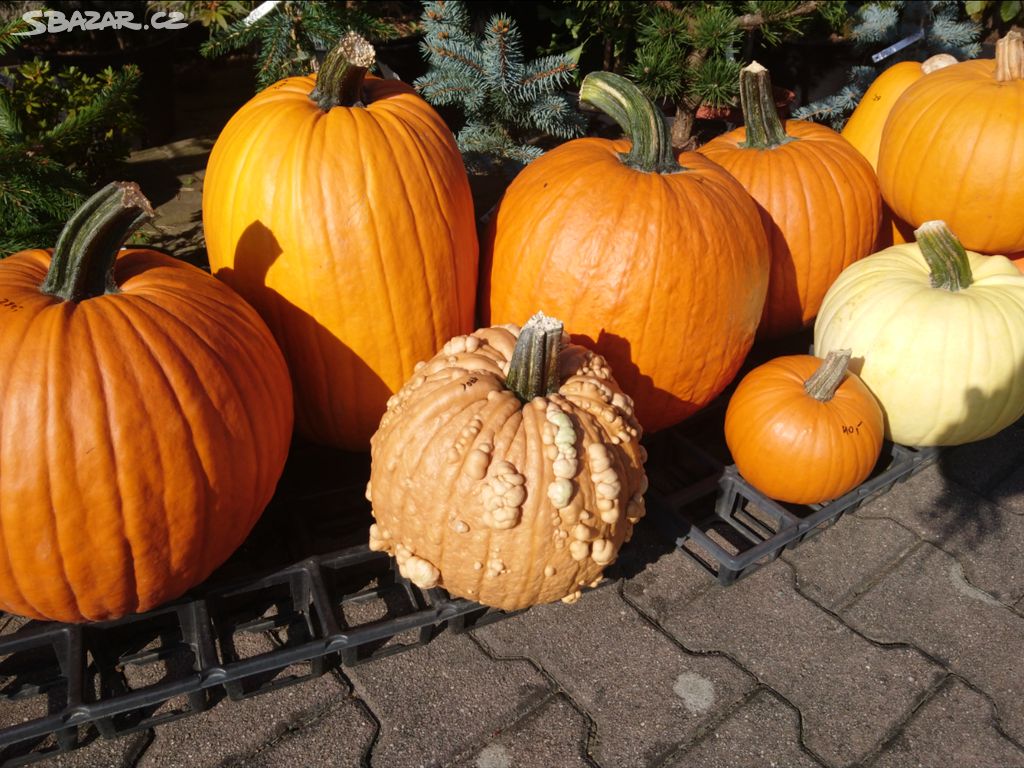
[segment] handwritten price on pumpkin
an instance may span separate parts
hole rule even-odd
[[[842,428],[843,434],[859,434],[860,427],[863,425],[863,421],[859,421],[856,425],[843,425]]]
[[[8,310],[12,312],[16,312],[22,310],[24,306],[7,298],[0,298],[0,307]]]

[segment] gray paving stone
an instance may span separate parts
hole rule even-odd
[[[628,600],[653,619],[657,620],[659,616],[688,603],[710,589],[720,589],[710,574],[687,555],[675,549],[666,552],[649,540],[655,535],[648,527],[642,531],[645,522],[636,528],[637,534],[628,546],[632,547],[640,537],[639,545],[652,554],[646,567],[623,583],[622,591]]]
[[[771,692],[762,690],[706,735],[699,743],[665,763],[664,768],[774,768],[821,768],[822,764],[801,748],[799,715]]]
[[[1019,467],[987,494],[992,499],[1002,507],[1016,514],[1024,515],[1024,467]]]
[[[147,748],[153,737],[153,731],[147,731],[111,740],[98,738],[89,744],[67,753],[58,754],[52,764],[58,768],[132,768],[141,753]]]
[[[799,546],[785,552],[782,556],[795,570],[798,586],[803,593],[825,607],[833,610],[864,589],[876,575],[899,559],[919,540],[910,532],[889,520],[865,518],[855,514],[847,514],[835,524]]]
[[[381,731],[371,754],[371,765],[381,768],[448,765],[451,760],[496,731],[512,724],[551,695],[548,681],[526,660],[496,661],[489,658],[468,636],[445,633],[424,647],[346,669],[356,691],[381,723]]]
[[[1019,740],[1024,739],[1024,669],[1019,662],[1024,655],[1024,619],[967,581],[958,561],[933,546],[924,545],[904,561],[873,589],[842,613],[843,619],[877,641],[909,643],[927,652],[990,696],[996,704],[1003,724],[1009,734]]]
[[[161,725],[155,729],[156,735],[138,763],[138,768],[210,768],[236,762],[252,754],[287,731],[318,717],[332,702],[346,697],[349,691],[344,682],[334,674],[326,675],[238,701],[224,700],[208,711]],[[307,670],[298,666],[282,670],[281,677],[303,673]]]
[[[981,495],[993,497],[992,490],[1024,463],[1024,422],[1020,422],[985,440],[943,449],[937,462],[941,474]]]
[[[257,754],[238,763],[236,768],[281,768],[285,766],[297,768],[353,768],[360,765],[371,744],[378,728],[353,699],[344,699],[331,705],[313,722],[285,734],[278,740],[260,750]]]
[[[485,744],[457,764],[461,768],[506,768],[536,766],[555,766],[562,768],[594,765],[585,757],[590,723],[565,697],[559,695],[515,724],[492,735]]]
[[[1024,768],[1024,752],[999,732],[994,724],[991,704],[983,697],[956,678],[952,678],[943,688],[921,707],[912,721],[899,736],[880,756],[871,768],[981,768],[992,766],[1003,768]]]
[[[799,708],[803,718],[803,740],[807,747],[831,764],[851,765],[871,751],[897,723],[904,721],[923,694],[935,683],[941,671],[915,651],[907,649],[885,649],[869,642],[795,591],[791,567],[778,561],[727,588],[708,591],[691,604],[662,618],[662,623],[686,647],[696,651],[724,651]]]
[[[596,742],[590,751],[603,767],[651,765],[694,736],[704,724],[751,690],[755,682],[729,660],[714,656],[696,656],[685,653],[641,617],[610,588],[589,592],[575,605],[554,604],[531,609],[527,614],[479,630],[474,634],[497,656],[528,657],[544,668],[590,716],[596,724]]]
[[[1024,595],[1024,517],[1013,513],[944,478],[938,467],[932,466],[894,488],[891,492],[863,507],[857,514],[866,517],[888,517],[900,523],[922,538],[940,547],[958,558],[971,582],[1007,603],[1014,603]]]

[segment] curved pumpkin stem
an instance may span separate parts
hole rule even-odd
[[[563,325],[561,321],[538,312],[522,327],[514,349],[506,380],[506,386],[517,395],[522,402],[527,403],[538,397],[556,392],[560,385],[558,359],[562,344]]]
[[[827,402],[831,400],[846,375],[852,352],[850,349],[832,350],[812,376],[805,381],[804,388],[808,395],[821,402]]]
[[[967,253],[962,245],[943,220],[924,222],[914,233],[922,254],[930,269],[932,286],[955,292],[968,287],[974,282]]]
[[[767,69],[755,61],[740,71],[740,95],[742,112],[744,117],[746,140],[740,146],[752,149],[770,149],[795,140],[787,135],[775,104],[774,93],[769,73]]]
[[[608,72],[592,72],[585,77],[580,87],[580,101],[589,103],[615,120],[632,143],[631,151],[620,155],[623,162],[630,167],[641,172],[662,173],[675,173],[685,170],[677,161],[673,152],[669,130],[661,110],[631,82],[622,76]]]
[[[113,275],[113,268],[118,252],[130,235],[140,226],[153,218],[153,209],[137,184],[129,182],[112,182],[88,199],[67,222],[58,238],[47,274],[40,286],[41,292],[69,301],[77,302],[118,291]]]
[[[362,97],[363,81],[368,70],[375,62],[375,50],[367,40],[355,32],[349,31],[327,55],[317,75],[317,84],[308,96],[325,112],[337,106],[350,107],[365,107]]]
[[[1016,30],[1009,32],[996,43],[996,81],[1005,82],[1024,79],[1024,36]]]

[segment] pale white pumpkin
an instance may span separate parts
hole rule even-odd
[[[943,222],[926,222],[916,233],[917,243],[896,245],[856,262],[844,270],[826,294],[815,324],[815,354],[823,357],[834,349],[852,349],[851,370],[856,370],[883,407],[887,437],[897,443],[912,445],[956,445],[992,436],[1024,415],[1024,275],[1003,256],[985,256],[965,251]]]

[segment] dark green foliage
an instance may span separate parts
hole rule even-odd
[[[858,8],[849,34],[863,54],[864,64],[853,67],[849,74],[849,82],[833,95],[795,110],[794,117],[829,123],[835,130],[840,130],[866,90],[880,72],[901,60],[923,60],[937,53],[950,53],[962,60],[978,57],[980,50],[981,26],[968,18],[963,4],[952,0],[883,0],[865,4]],[[870,55],[883,49],[920,28],[926,32],[924,38],[899,52],[876,63],[871,62]]]
[[[719,107],[735,104],[738,96],[738,73],[741,65],[739,49],[748,34],[758,31],[763,42],[770,45],[778,45],[787,37],[803,32],[811,20],[818,16],[834,27],[845,18],[844,4],[835,0],[808,2],[804,0],[751,0],[743,3],[705,0],[700,2],[643,3],[637,28],[637,43],[634,60],[626,71],[650,97],[657,99],[670,99],[691,110],[701,105]]]
[[[426,74],[413,83],[427,101],[437,106],[458,105],[464,113],[465,124],[456,137],[468,169],[480,172],[494,165],[510,164],[518,168],[543,153],[534,142],[546,135],[566,139],[581,135],[584,122],[561,88],[570,83],[576,68],[576,61],[568,55],[550,55],[531,61],[525,60],[521,35],[514,20],[503,14],[492,16],[486,25],[482,39],[473,37],[469,14],[465,4],[456,0],[425,2],[422,19],[425,37],[421,47],[430,67]]]
[[[262,89],[286,77],[310,74],[315,68],[315,57],[333,47],[346,32],[354,30],[372,42],[389,39],[396,33],[393,26],[371,14],[363,7],[351,7],[341,2],[304,2],[297,0],[285,0],[259,19],[248,24],[243,17],[223,28],[211,27],[211,38],[199,48],[202,55],[212,58],[256,44],[259,48],[256,65],[257,86]]]
[[[140,73],[133,65],[90,76],[73,67],[54,72],[46,61],[34,60],[0,71],[0,256],[28,247],[52,246],[64,222],[82,201],[90,185],[104,178],[113,163],[127,155],[136,121],[132,108]],[[18,40],[13,34],[21,20],[0,26],[0,51],[12,48]]]

